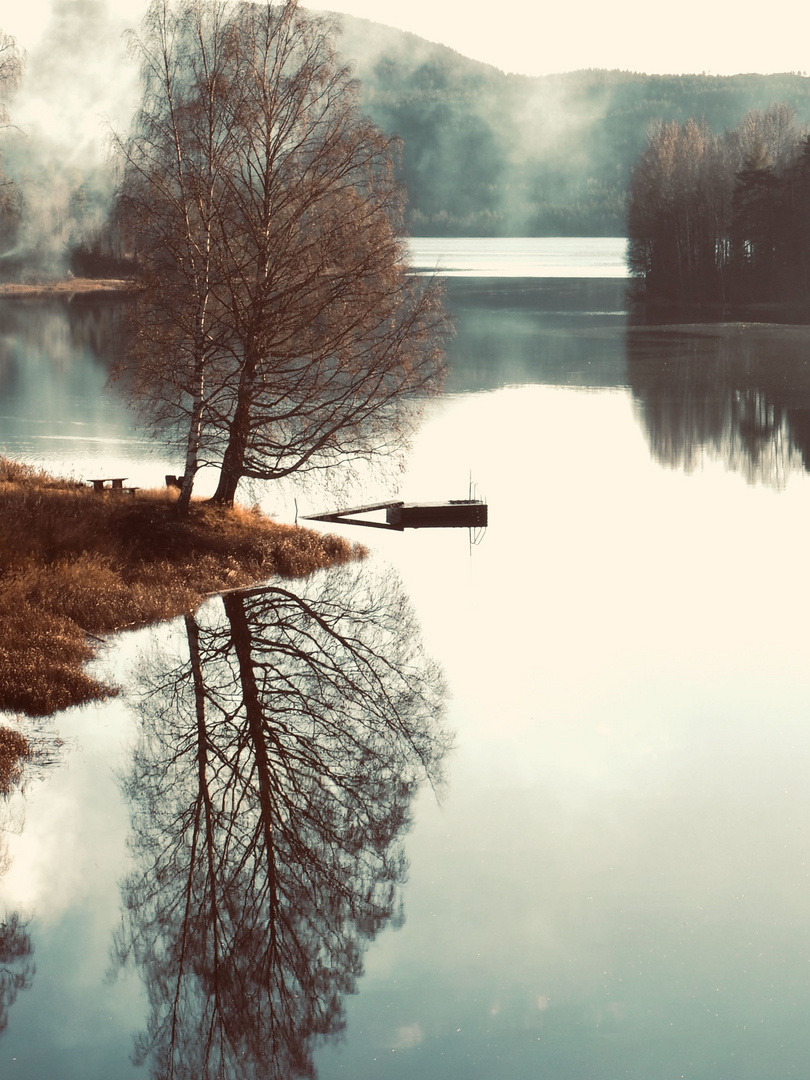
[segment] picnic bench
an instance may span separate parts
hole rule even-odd
[[[94,491],[100,493],[105,490],[105,485],[110,485],[109,490],[134,495],[138,489],[135,487],[124,487],[123,484],[127,477],[114,478],[97,478],[88,480],[88,483],[92,484]]]

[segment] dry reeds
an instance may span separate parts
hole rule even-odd
[[[83,668],[93,651],[87,637],[148,623],[193,610],[210,593],[251,584],[277,575],[298,576],[361,557],[365,549],[340,538],[274,522],[253,511],[224,509],[194,502],[187,516],[177,515],[174,495],[164,491],[139,492],[135,495],[98,494],[78,483],[59,480],[21,464],[0,457],[0,709],[42,715],[115,692],[90,677]]]

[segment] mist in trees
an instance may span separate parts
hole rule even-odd
[[[0,103],[0,125],[7,126],[9,122],[8,100],[19,84],[23,69],[23,57],[14,38],[0,30]]]
[[[131,269],[121,258],[114,229],[107,219],[115,183],[105,147],[109,125],[132,115],[132,71],[121,61],[123,25],[103,0],[74,0],[53,4],[49,21],[37,42],[17,42],[12,100],[5,99],[7,121],[0,126],[0,185],[0,279],[38,282],[75,274],[119,276]]]
[[[11,125],[9,103],[22,78],[23,68],[23,58],[15,40],[0,29],[0,134]],[[13,242],[19,225],[20,213],[19,191],[12,178],[5,173],[3,155],[0,147],[0,250]]]
[[[407,869],[402,847],[414,795],[422,782],[438,783],[449,738],[442,725],[444,690],[441,674],[423,652],[410,609],[397,584],[356,565],[315,578],[296,590],[273,587],[229,594],[185,621],[185,644],[171,667],[163,656],[143,668],[140,702],[142,733],[125,786],[133,811],[133,869],[123,884],[124,920],[116,949],[117,961],[139,966],[151,1007],[148,1024],[136,1041],[136,1057],[155,1077],[310,1078],[315,1047],[339,1035],[344,1024],[343,999],[356,988],[366,946],[383,927],[401,921],[401,886]]]
[[[810,79],[798,75],[652,76],[631,72],[588,70],[535,78],[511,75],[390,27],[345,16],[338,46],[358,77],[361,109],[383,130],[404,140],[394,166],[409,195],[404,220],[410,233],[425,235],[622,235],[630,170],[643,149],[649,125],[702,117],[713,132],[734,128],[749,109],[766,110],[775,100],[788,102],[804,124],[810,121]],[[13,241],[0,235],[0,272],[5,276],[51,277],[66,273],[121,276],[128,271],[115,222],[106,219],[113,182],[102,153],[110,124],[123,131],[137,102],[133,69],[121,55],[122,22],[103,0],[72,0],[53,6],[52,22],[40,42],[20,42],[28,51],[25,76],[13,109],[14,128],[1,132],[6,174],[16,186],[0,190],[7,200],[14,191],[22,229]]]
[[[155,0],[131,46],[142,67],[143,101],[130,135],[119,144],[124,169],[117,212],[137,260],[143,281],[129,353],[135,392],[157,424],[184,433],[185,481],[179,505],[187,506],[196,472],[202,464],[216,464],[221,474],[214,501],[231,505],[240,478],[273,479],[396,454],[406,446],[424,397],[438,388],[442,375],[443,340],[448,328],[437,283],[411,276],[401,235],[403,194],[393,175],[394,144],[360,111],[355,83],[334,49],[330,21],[303,12],[293,0],[278,5],[222,3],[217,0]]]
[[[781,105],[760,113],[749,113],[738,127],[719,136],[711,133],[705,124],[695,122],[658,124],[632,174],[628,208],[629,266],[632,274],[643,283],[646,296],[695,301],[738,301],[807,300],[810,296],[807,242],[810,238],[810,142],[789,107]]]
[[[631,168],[643,150],[649,126],[662,122],[684,123],[691,117],[704,118],[713,132],[734,128],[750,109],[764,111],[775,102],[788,102],[803,123],[810,121],[810,79],[796,74],[716,76],[692,74],[662,76],[625,71],[583,70],[532,78],[508,73],[464,57],[452,50],[365,20],[345,17],[340,49],[355,62],[365,110],[385,130],[404,138],[400,171],[409,191],[408,228],[416,235],[489,236],[624,236],[626,196]]]

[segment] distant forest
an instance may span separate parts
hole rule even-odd
[[[691,119],[717,135],[736,128],[751,110],[763,111],[780,102],[795,111],[798,127],[810,123],[810,78],[798,74],[717,76],[704,75],[654,76],[618,71],[588,70],[536,78],[508,74],[417,37],[367,21],[341,16],[344,32],[340,48],[353,61],[368,114],[385,130],[403,137],[401,170],[410,198],[409,228],[414,235],[626,235],[626,202],[632,169],[645,148],[650,130],[662,122],[682,124]]]
[[[796,125],[792,109],[781,104],[762,112],[750,112],[736,128],[715,136],[704,123],[662,123],[650,132],[648,143],[632,173],[628,210],[629,259],[631,272],[643,283],[646,297],[688,301],[805,301],[810,299],[810,137]]]

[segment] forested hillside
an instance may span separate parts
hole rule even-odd
[[[645,147],[651,124],[695,118],[717,134],[737,126],[748,111],[786,102],[795,110],[799,125],[810,124],[810,78],[796,74],[719,76],[700,75],[654,76],[618,71],[589,70],[536,78],[507,74],[413,35],[343,15],[342,52],[354,61],[367,111],[385,130],[403,136],[402,175],[407,184],[411,207],[409,226],[416,235],[625,235],[625,199],[632,167]]]
[[[355,68],[365,112],[385,130],[403,138],[399,169],[411,203],[406,226],[416,235],[624,235],[631,173],[657,124],[693,121],[717,138],[736,128],[748,113],[783,103],[794,109],[799,135],[810,123],[810,78],[800,75],[654,76],[618,71],[588,70],[536,78],[507,74],[416,36],[345,15],[339,48]],[[103,148],[110,131],[102,117],[117,114],[123,134],[134,107],[134,74],[121,60],[121,18],[98,19],[90,35],[80,6],[64,5],[55,9],[54,31],[30,53],[0,33],[0,279],[65,272],[112,276],[128,271],[116,225],[108,216],[115,181]]]

